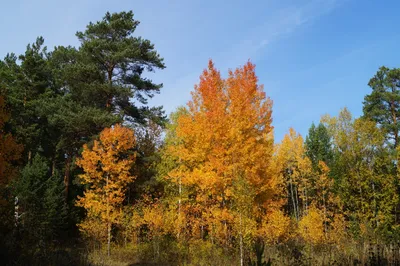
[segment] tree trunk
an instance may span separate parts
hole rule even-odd
[[[378,220],[376,219],[377,213],[377,204],[376,200],[375,185],[373,181],[372,183],[373,196],[374,202],[374,216],[376,224],[376,227],[378,227],[379,223],[378,225]]]
[[[180,236],[181,226],[180,221],[181,223],[181,200],[182,188],[181,177],[179,177],[179,189],[178,187],[179,192],[178,209],[178,215],[179,223],[177,235],[177,239],[179,240]]]
[[[65,200],[67,203],[68,199],[69,192],[70,176],[70,169],[72,160],[72,156],[69,154],[67,154],[67,156],[65,168],[64,180],[65,192]]]
[[[360,195],[361,199],[360,204],[360,208],[362,212],[362,214],[364,214],[364,210],[363,203],[364,202],[363,199],[363,192],[360,184],[359,192],[360,190]]]
[[[153,257],[155,261],[156,259],[156,247],[157,243],[156,245],[156,239],[153,239],[152,244],[153,242]]]
[[[324,215],[324,224],[325,238],[327,235],[327,211],[325,197],[325,191],[323,195],[323,199]]]
[[[52,176],[56,175],[55,174],[56,166],[56,156],[54,155],[52,159],[52,169],[51,173],[52,171]]]
[[[397,124],[397,119],[395,105],[394,101],[391,101],[390,103],[391,113],[393,121],[394,129],[395,148],[397,147],[398,143],[399,134]]]
[[[307,213],[308,211],[308,203],[307,194],[307,190],[305,186],[303,189],[303,205],[302,203],[303,207],[303,213]]]
[[[291,179],[290,180],[290,188],[291,192],[290,192],[292,200],[293,208],[296,220],[298,221],[298,219],[296,209],[296,202],[294,198],[293,185]]]
[[[114,66],[112,65],[108,68],[107,72],[108,76],[108,80],[110,88],[111,90],[112,84],[112,78]],[[113,97],[111,96],[113,95],[107,95],[106,106],[107,109],[111,107]]]
[[[110,254],[110,250],[111,234],[111,222],[108,222],[108,232],[107,247],[107,255],[109,258]]]
[[[298,191],[297,193],[298,189],[296,185],[294,188],[295,194],[296,205],[297,219],[299,220],[300,215],[299,208]]]
[[[179,195],[178,206],[179,216],[181,212],[181,197],[182,189],[181,178],[179,178]]]
[[[243,266],[244,264],[244,258],[243,243],[242,226],[242,216],[240,213],[240,237],[239,235],[240,241],[240,266]]]
[[[107,173],[106,180],[106,200],[107,198],[106,207],[106,216],[108,221],[107,224],[108,229],[107,246],[107,255],[110,256],[110,251],[111,233],[111,223],[109,209],[109,200],[108,187],[108,183],[109,177]]]
[[[308,199],[307,188],[305,188],[305,202],[306,212],[308,212]]]
[[[261,266],[263,265],[262,258],[263,260],[263,255],[265,247],[264,241],[260,238],[257,238],[255,245],[256,257],[256,264],[257,266]]]

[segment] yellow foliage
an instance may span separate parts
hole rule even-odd
[[[336,166],[339,186],[344,206],[350,219],[356,220],[360,223],[367,221],[372,228],[376,228],[384,224],[389,224],[393,222],[395,216],[393,214],[399,201],[397,190],[397,179],[388,168],[394,165],[394,159],[388,150],[384,131],[378,127],[375,121],[370,121],[365,118],[353,119],[351,115],[347,109],[342,109],[338,116],[332,118],[328,116],[324,117],[323,120],[332,134],[334,143],[337,150],[340,154],[336,162]]]
[[[322,211],[317,209],[313,204],[309,209],[307,214],[301,218],[298,224],[298,233],[305,241],[314,245],[318,244],[322,244],[326,240],[325,236],[324,227],[324,215]]]
[[[227,79],[222,79],[220,73],[210,60],[208,67],[200,77],[200,82],[192,93],[192,99],[188,104],[188,111],[180,114],[175,128],[177,141],[166,149],[169,155],[177,160],[178,166],[168,173],[168,179],[179,186],[183,186],[190,196],[180,202],[180,208],[185,214],[186,220],[193,236],[202,237],[205,229],[215,240],[226,241],[234,230],[242,235],[255,235],[257,231],[257,222],[271,205],[276,205],[276,198],[280,181],[273,174],[272,166],[273,142],[273,129],[271,124],[272,102],[266,95],[255,74],[255,66],[249,62],[242,67],[230,72]]]
[[[270,212],[266,217],[263,222],[262,230],[262,234],[266,240],[270,244],[275,244],[279,242],[284,241],[289,238],[291,220],[288,216],[284,214],[281,210],[277,209]]]
[[[229,237],[230,232],[229,232],[228,228],[230,228],[234,221],[234,217],[231,211],[227,208],[223,208],[213,207],[210,211],[204,214],[206,221],[210,228],[210,236],[213,241],[220,240],[224,245],[228,245]]]
[[[177,216],[176,211],[168,209],[167,207],[163,205],[159,202],[154,203],[145,205],[143,209],[143,214],[141,223],[146,225],[149,230],[152,237],[157,237],[169,233],[174,233],[175,224],[179,218]]]
[[[87,218],[78,225],[79,228],[83,233],[86,237],[91,238],[98,241],[103,242],[107,239],[107,224],[103,222],[100,218],[88,216]]]
[[[281,143],[276,146],[276,155],[274,159],[275,167],[279,179],[282,180],[285,185],[283,191],[285,191],[290,201],[291,212],[298,220],[301,215],[300,206],[300,198],[302,201],[303,211],[305,211],[310,202],[309,189],[310,191],[310,178],[312,174],[312,164],[309,158],[305,154],[304,140],[301,135],[297,133],[294,129],[290,128],[289,133],[285,135]]]
[[[312,171],[312,167],[311,162],[305,154],[304,140],[301,135],[297,133],[293,128],[290,128],[289,133],[285,135],[281,143],[276,148],[276,162],[279,173],[282,177],[282,179],[286,180],[291,179],[295,184],[299,184],[305,186],[306,179],[310,175]]]
[[[346,239],[347,240],[349,236],[347,232],[347,223],[344,216],[340,214],[336,214],[333,219],[333,220],[330,225],[330,228],[328,236],[330,242],[338,246],[341,246],[346,243]]]
[[[95,217],[107,225],[109,230],[111,225],[119,222],[122,217],[122,212],[121,208],[125,195],[126,185],[134,180],[134,176],[130,175],[130,170],[135,160],[136,155],[132,150],[135,144],[135,139],[133,130],[116,124],[113,128],[107,128],[102,131],[100,135],[100,139],[95,141],[93,147],[89,149],[88,145],[84,145],[84,149],[82,153],[82,158],[77,159],[77,165],[84,169],[84,174],[80,175],[80,179],[81,183],[88,186],[83,196],[78,198],[77,205],[85,208],[88,214],[88,219]],[[86,234],[91,232],[90,226],[84,224],[88,222],[83,222],[80,227],[83,230],[87,230]]]

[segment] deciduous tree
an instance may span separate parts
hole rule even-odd
[[[385,144],[385,137],[383,129],[378,128],[374,121],[363,119],[359,119],[353,120],[350,113],[345,109],[340,112],[339,117],[326,117],[324,118],[333,133],[335,148],[339,154],[336,168],[340,170],[339,189],[339,194],[342,200],[347,215],[353,220],[355,219],[359,223],[367,223],[374,228],[390,223],[395,219],[393,213],[398,201],[398,196],[396,192],[396,178],[393,174],[395,167]]]
[[[133,130],[116,124],[114,127],[105,129],[101,132],[99,140],[95,140],[93,146],[84,145],[84,149],[81,157],[76,163],[84,170],[84,174],[80,175],[81,184],[87,185],[83,196],[78,198],[77,205],[86,208],[88,219],[81,224],[81,227],[84,231],[90,228],[91,219],[97,220],[105,224],[107,229],[107,244],[108,256],[110,252],[111,231],[113,224],[117,223],[121,217],[122,206],[125,196],[126,186],[136,178],[131,173],[131,169],[135,160],[136,155],[133,149],[135,145],[135,139]]]
[[[289,213],[299,220],[302,214],[307,211],[309,205],[310,205],[313,193],[312,172],[312,163],[305,153],[304,141],[301,135],[297,133],[291,128],[288,134],[285,135],[281,143],[277,147],[275,162],[278,176],[285,182],[287,197],[287,208]]]
[[[242,256],[245,238],[256,236],[255,228],[261,226],[261,218],[266,210],[274,207],[278,179],[273,176],[271,161],[273,149],[273,144],[271,120],[271,111],[272,103],[263,91],[263,87],[257,84],[257,78],[255,74],[255,66],[249,62],[245,66],[229,72],[229,76],[226,80],[222,79],[220,73],[215,69],[214,65],[210,60],[209,65],[200,78],[200,83],[192,93],[192,99],[188,104],[188,110],[179,116],[176,128],[176,135],[179,141],[169,147],[169,153],[177,159],[179,165],[169,173],[170,179],[183,185],[190,195],[186,206],[192,206],[191,214],[198,213],[192,216],[192,226],[198,226],[202,239],[207,233],[214,237],[218,235],[228,237],[218,240],[226,243],[231,241],[230,234],[236,233]],[[207,224],[211,216],[220,220],[224,212],[230,215],[224,215],[225,219],[218,221],[222,226],[217,226],[214,221]],[[224,228],[232,233],[218,234],[211,228]],[[213,210],[215,215],[204,215]]]

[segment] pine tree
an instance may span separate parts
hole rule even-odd
[[[33,251],[30,246],[34,246],[42,252],[45,252],[46,246],[51,245],[51,241],[60,237],[67,225],[67,208],[62,197],[63,185],[60,177],[57,173],[52,174],[47,160],[36,153],[31,162],[24,167],[21,172],[21,176],[14,182],[14,193],[18,198],[21,211],[21,218],[17,225],[22,231],[23,239],[21,240],[27,249]]]
[[[147,105],[147,99],[153,97],[155,93],[158,93],[163,84],[155,84],[149,79],[141,77],[144,71],[152,71],[165,68],[163,60],[156,51],[153,44],[148,40],[132,36],[140,22],[134,19],[133,11],[128,12],[112,13],[107,12],[101,21],[87,25],[86,30],[82,32],[77,32],[76,35],[81,43],[80,50],[85,67],[91,69],[99,77],[105,77],[105,80],[99,80],[100,84],[88,84],[87,88],[85,93],[90,93],[86,96],[103,97],[102,103],[105,108],[120,115],[124,118],[133,122],[143,122],[143,119],[147,117],[154,119],[159,119],[162,115],[160,107],[151,109],[145,106],[141,107],[134,105],[131,99],[133,98],[143,105]]]
[[[14,214],[15,212],[14,205],[15,199],[11,188],[13,183],[18,176],[18,168],[23,147],[21,145],[17,144],[14,138],[7,129],[8,122],[10,118],[10,113],[5,103],[4,97],[0,95],[0,248],[2,251],[0,255],[0,260],[4,260],[4,256],[9,256],[13,250],[12,246],[15,244],[14,232],[15,222]]]
[[[46,120],[41,111],[43,99],[47,99],[54,89],[51,85],[51,70],[48,66],[47,61],[47,53],[46,49],[43,45],[44,39],[40,36],[35,43],[28,45],[24,54],[18,57],[13,54],[8,54],[0,64],[1,88],[7,96],[7,106],[11,109],[10,127],[14,136],[19,143],[23,144],[24,148],[23,158],[26,163],[32,159],[32,155],[39,151],[48,152],[45,145],[52,142],[45,141],[45,137],[48,137],[46,130]]]
[[[321,123],[316,127],[313,122],[310,128],[308,134],[306,138],[305,143],[306,154],[311,161],[314,169],[318,167],[319,161],[325,162],[328,166],[332,166],[333,160],[333,152],[332,148],[331,137],[328,132],[325,126]]]
[[[399,142],[399,133],[400,125],[398,121],[400,117],[400,69],[396,68],[392,69],[382,66],[370,80],[368,84],[372,89],[371,94],[366,95],[363,108],[364,113],[364,117],[377,122],[385,131],[387,141],[396,148]]]

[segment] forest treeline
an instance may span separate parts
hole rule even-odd
[[[398,265],[400,261],[399,148],[400,90],[400,69],[381,67],[368,83],[372,91],[364,97],[362,117],[356,118],[344,107],[337,116],[323,115],[319,123],[311,125],[305,139],[292,128],[279,143],[275,143],[272,122],[272,101],[258,81],[254,65],[250,61],[223,76],[211,60],[195,86],[187,105],[180,107],[167,118],[162,107],[149,107],[148,101],[163,88],[145,76],[148,72],[160,71],[166,67],[153,43],[134,34],[139,23],[131,12],[107,13],[100,21],[88,24],[85,30],[76,32],[80,47],[58,46],[48,51],[41,36],[20,55],[9,53],[0,62],[0,259],[7,265],[138,265],[142,262],[174,265]]]

